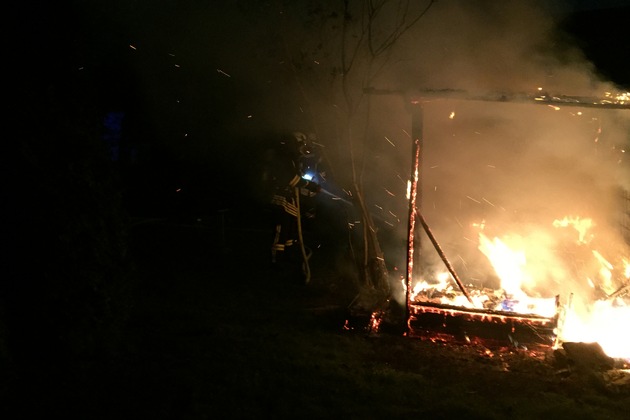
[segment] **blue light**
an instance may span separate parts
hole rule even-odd
[[[304,173],[302,177],[304,180],[311,181],[313,179],[313,175],[309,173],[305,173],[305,175]]]

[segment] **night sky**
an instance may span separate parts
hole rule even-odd
[[[178,1],[132,2],[91,1],[87,2],[67,2],[53,6],[43,2],[21,2],[15,24],[17,55],[11,66],[17,77],[16,109],[28,118],[51,113],[48,107],[61,108],[64,116],[82,118],[96,129],[106,131],[103,136],[113,159],[133,172],[131,162],[145,164],[161,188],[171,190],[182,182],[208,184],[226,194],[233,192],[232,187],[224,188],[227,179],[242,184],[249,163],[244,162],[257,154],[252,148],[293,130],[312,130],[313,124],[304,112],[305,106],[283,61],[281,40],[263,23],[275,12],[270,4],[241,1],[217,2]],[[628,50],[620,46],[627,35],[622,22],[627,21],[628,8],[606,9],[619,4],[597,2],[597,9],[585,1],[567,2],[565,8],[556,5],[558,14],[573,10],[562,22],[569,32],[568,38],[584,51],[602,77],[621,86],[628,85]],[[311,3],[305,2],[304,10],[314,14]],[[128,179],[141,184],[148,180]],[[439,2],[446,6],[453,2]]]

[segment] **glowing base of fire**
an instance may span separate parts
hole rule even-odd
[[[552,348],[556,343],[556,335],[558,320],[557,316],[551,317],[481,309],[471,309],[428,302],[416,303],[410,303],[408,325],[409,337],[424,337],[432,335],[438,335],[450,337],[453,341],[470,342],[476,341],[491,346],[512,346],[522,348]]]

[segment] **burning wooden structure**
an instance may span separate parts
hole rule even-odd
[[[424,338],[435,340],[445,339],[465,343],[480,343],[488,347],[499,347],[507,345],[522,348],[529,348],[552,347],[556,343],[557,316],[549,318],[533,314],[521,314],[508,311],[501,311],[486,309],[466,308],[450,305],[418,301],[408,302],[408,325],[409,337]]]
[[[452,90],[432,90],[420,91],[413,94],[402,92],[367,89],[366,94],[394,94],[403,96],[411,111],[412,119],[412,148],[411,179],[409,185],[409,196],[407,242],[407,261],[405,281],[406,301],[405,315],[407,336],[413,337],[468,342],[481,342],[486,345],[506,345],[526,348],[553,347],[556,343],[560,317],[559,295],[555,300],[556,312],[548,316],[514,311],[509,305],[481,308],[473,302],[471,295],[460,279],[445,255],[422,215],[421,193],[423,141],[423,103],[428,100],[447,99],[538,104],[548,106],[565,106],[610,109],[630,109],[627,99],[612,102],[609,98],[600,99],[564,96],[550,96],[542,93],[534,96],[526,95],[503,94],[480,96],[473,96],[465,92]],[[419,222],[462,294],[471,305],[459,306],[430,299],[426,296],[411,295],[414,272],[414,260],[420,252],[417,223]]]

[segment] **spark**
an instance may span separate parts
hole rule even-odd
[[[489,165],[485,165],[490,168],[496,169],[496,167],[497,166],[493,165],[487,164]]]
[[[383,210],[383,207],[380,206],[376,204],[373,205],[381,210]]]
[[[134,50],[138,50],[137,49],[134,45],[130,44],[129,47]]]
[[[406,130],[402,129],[403,132],[410,138],[411,138],[411,136]]]
[[[452,111],[449,116],[449,119],[454,119],[455,115],[455,113],[456,112]]]
[[[173,65],[177,68],[180,68],[180,65],[177,64]]]
[[[393,217],[398,218],[398,216],[391,211],[388,211]]]
[[[385,191],[391,196],[395,197],[395,194],[388,190],[384,188]]]
[[[477,203],[481,204],[481,202],[469,196],[466,196],[467,198]]]
[[[548,107],[549,107],[555,110],[555,111],[559,111],[560,109],[560,107],[552,105],[548,105]]]
[[[494,207],[496,207],[495,205],[486,199],[482,197],[482,200],[489,204],[490,205]]]
[[[464,260],[462,256],[458,254],[457,256],[461,261],[462,263],[466,268],[467,264],[465,260]]]
[[[396,145],[386,136],[383,137],[393,146],[396,147]]]
[[[232,76],[228,74],[220,69],[216,69],[218,73],[222,74],[228,77],[230,77]]]

